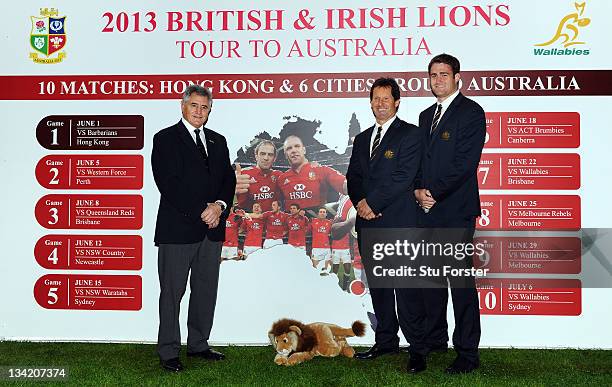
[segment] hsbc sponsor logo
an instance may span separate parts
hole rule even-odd
[[[294,190],[297,191],[303,191],[305,189],[305,185],[300,183],[295,185],[294,186]]]
[[[274,192],[270,192],[271,190],[269,186],[264,185],[259,188],[260,193],[254,193],[253,196],[253,200],[256,201],[273,199],[274,197]]]
[[[313,195],[312,191],[299,191],[295,192],[290,192],[289,195],[290,199],[294,200],[299,199],[309,199],[313,197]]]

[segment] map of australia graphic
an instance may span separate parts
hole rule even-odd
[[[277,149],[276,160],[272,168],[284,171],[288,169],[289,165],[283,151],[283,143],[286,138],[291,135],[295,135],[301,138],[306,150],[306,158],[312,162],[317,162],[321,165],[329,166],[339,171],[340,173],[345,174],[348,166],[352,149],[352,142],[355,136],[361,131],[361,126],[354,112],[348,121],[346,128],[336,128],[335,130],[348,132],[348,143],[344,153],[340,154],[314,138],[318,132],[322,122],[318,120],[307,120],[297,116],[286,116],[282,118],[286,121],[279,133],[278,137],[273,137],[266,131],[259,133],[246,145],[239,149],[234,163],[240,163],[242,167],[255,165],[254,150],[260,140],[269,140],[273,142]]]

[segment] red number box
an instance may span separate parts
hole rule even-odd
[[[478,170],[479,185],[481,189],[563,189],[574,190],[580,188],[580,158],[578,154],[503,154],[488,153],[482,154]]]
[[[138,235],[46,235],[37,241],[34,251],[35,258],[39,265],[47,269],[97,270],[140,270],[142,266],[142,237]]]
[[[126,229],[133,230],[142,228],[143,198],[139,195],[52,195],[43,196],[36,204],[35,213],[36,218],[40,225],[49,229]]]
[[[37,163],[35,174],[40,185],[49,189],[141,189],[143,185],[143,157],[139,155],[51,155],[43,158]]]
[[[481,315],[543,315],[576,316],[581,315],[581,281],[573,279],[477,279],[477,288]]]
[[[581,226],[581,206],[580,197],[576,195],[480,195],[481,215],[477,220],[477,229],[488,230],[578,230]]]
[[[577,274],[581,272],[581,242],[579,238],[573,237],[498,237],[481,236],[474,238],[474,243],[482,244],[485,254],[474,257],[474,267],[488,269],[490,273],[562,274]]]
[[[43,118],[38,124],[36,130],[36,136],[40,145],[51,150],[139,150],[143,148],[144,142],[144,117],[140,115],[53,115]]]
[[[485,148],[578,148],[580,144],[580,115],[576,112],[486,112],[487,134]]]
[[[34,287],[34,296],[38,304],[42,307],[48,309],[102,310],[140,310],[142,306],[142,280],[140,276],[134,275],[68,275],[50,274],[42,277],[37,280]]]

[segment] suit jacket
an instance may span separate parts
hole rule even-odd
[[[480,205],[477,175],[477,169],[484,144],[486,131],[485,113],[479,104],[459,93],[445,111],[432,135],[429,134],[436,108],[436,104],[421,112],[419,119],[419,127],[421,128],[423,149],[421,165],[415,184],[419,188],[429,189],[436,203],[427,214],[419,210],[419,224],[429,227],[462,227],[471,219],[480,215]]]
[[[419,128],[396,118],[383,137],[376,156],[370,162],[370,140],[374,129],[374,125],[356,136],[353,145],[352,153],[347,173],[347,183],[348,193],[355,206],[364,198],[375,213],[382,213],[381,217],[368,221],[358,216],[356,222],[356,229],[358,233],[362,227],[383,228],[396,228],[411,227],[416,225],[416,212],[417,208],[413,194],[414,186],[414,179],[417,172],[421,153]]]
[[[206,236],[213,241],[221,241],[225,239],[225,220],[228,216],[229,208],[223,212],[218,226],[211,230],[201,219],[201,215],[208,203],[222,200],[230,207],[232,202],[236,183],[235,174],[231,166],[227,144],[224,136],[204,127],[208,158],[208,167],[189,132],[180,120],[178,123],[160,131],[154,136],[151,160],[154,178],[161,195],[158,213],[154,240],[156,244],[185,244],[201,242]]]

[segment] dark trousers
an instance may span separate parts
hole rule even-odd
[[[455,322],[455,328],[453,334],[453,346],[458,355],[463,357],[472,362],[479,361],[478,348],[481,333],[479,303],[474,278],[470,277],[464,278],[442,277],[438,279],[439,287],[426,287],[422,289],[422,297],[425,307],[427,318],[427,324],[424,341],[426,347],[430,348],[448,343],[447,305],[448,301],[448,284],[450,284],[453,310]],[[466,224],[471,227],[465,228],[461,240],[454,240],[451,242],[472,242],[474,233],[474,222]],[[456,267],[472,268],[472,257],[466,257],[461,265],[452,265]],[[443,237],[438,239],[444,241]]]
[[[189,352],[198,352],[208,349],[208,339],[212,327],[217,294],[221,247],[223,242],[214,242],[206,238],[201,242],[190,244],[160,244],[158,251],[158,270],[160,285],[159,310],[159,325],[157,351],[162,361],[180,356],[181,335],[179,323],[180,303],[185,292],[190,270],[190,294],[187,325],[188,329],[187,344]]]
[[[398,333],[400,328],[410,347],[410,353],[423,355],[427,352],[424,343],[424,336],[426,328],[426,312],[421,298],[422,294],[421,289],[411,288],[370,288],[370,294],[377,322],[375,332],[375,343],[382,348],[397,348],[399,344],[399,340]]]

